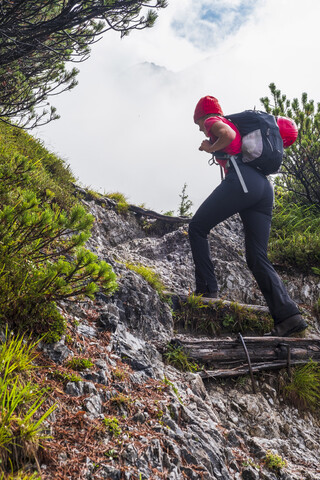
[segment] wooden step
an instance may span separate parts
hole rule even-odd
[[[183,335],[179,335],[172,340],[172,344],[183,348],[189,358],[194,360],[204,366],[200,374],[203,378],[214,377],[229,377],[248,374],[250,370],[248,359],[249,356],[252,372],[277,369],[306,364],[312,359],[313,361],[320,362],[320,338],[306,339],[308,338],[258,337],[241,337],[241,335],[235,338],[228,337],[224,338],[207,339],[184,337]]]

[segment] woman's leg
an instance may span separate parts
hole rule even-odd
[[[212,193],[199,208],[192,220],[189,227],[189,234],[193,258],[195,263],[196,283],[196,289],[201,293],[217,291],[218,287],[210,255],[207,236],[211,228],[235,213],[239,212],[243,222],[245,231],[246,251],[247,262],[265,298],[275,322],[275,335],[285,336],[302,331],[308,326],[302,318],[297,306],[289,296],[283,283],[269,261],[267,255],[267,249],[270,231],[273,203],[273,189],[267,178],[249,166],[240,163],[239,167],[248,188],[248,193],[244,193],[235,172],[231,171],[226,178]]]
[[[254,276],[265,299],[275,323],[275,325],[279,323],[283,320],[294,315],[299,314],[299,310],[294,301],[290,298],[284,285],[268,258],[267,251],[271,222],[271,216],[268,212],[264,212],[258,205],[253,209],[249,209],[239,213],[243,222],[245,234],[246,256],[248,266]]]
[[[196,292],[203,293],[209,292],[210,293],[218,291],[218,287],[213,264],[210,255],[209,246],[207,237],[211,229],[216,225],[245,208],[247,208],[256,203],[262,197],[261,188],[259,188],[259,182],[264,181],[269,183],[265,177],[255,171],[250,167],[243,165],[239,165],[243,176],[248,187],[249,192],[244,194],[238,178],[233,168],[221,183],[202,204],[193,217],[189,226],[189,236],[193,258],[195,266]]]

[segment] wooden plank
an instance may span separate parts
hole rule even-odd
[[[154,211],[145,209],[134,205],[129,205],[129,210],[139,215],[144,217],[157,219],[168,223],[181,224],[190,223],[191,219],[190,217],[178,217],[160,214]]]
[[[246,345],[252,364],[277,362],[282,361],[287,361],[289,347],[291,362],[308,362],[310,358],[316,361],[320,361],[320,339],[293,338],[273,337],[244,337],[244,341]],[[225,338],[203,339],[196,338],[191,340],[180,336],[172,341],[183,347],[188,356],[206,365],[210,365],[216,368],[243,366],[247,361],[243,346],[238,338]]]
[[[244,365],[240,367],[227,369],[205,370],[198,372],[201,377],[205,379],[214,378],[220,378],[235,377],[245,375],[249,375],[250,371],[248,365]],[[288,362],[284,361],[255,364],[251,366],[254,374],[260,371],[275,370],[283,369],[288,367]],[[292,361],[289,366],[301,366],[309,362],[307,361]]]
[[[214,307],[217,305],[221,306],[230,307],[235,304],[240,307],[257,312],[264,313],[269,313],[269,310],[267,306],[259,305],[246,304],[235,302],[229,301],[222,298],[213,299],[202,296],[201,299],[201,303]],[[189,295],[177,294],[167,292],[168,296],[174,296],[179,299],[183,302],[187,302]]]

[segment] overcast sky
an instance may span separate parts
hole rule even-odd
[[[92,47],[91,59],[80,65],[79,84],[76,88],[53,99],[61,118],[39,129],[36,134],[48,148],[66,161],[81,185],[95,189],[103,193],[120,192],[126,195],[130,203],[160,211],[177,210],[183,185],[187,183],[187,192],[195,210],[220,181],[220,172],[218,166],[208,167],[208,154],[197,150],[204,136],[193,122],[194,107],[201,96],[210,95],[217,96],[225,113],[233,113],[249,108],[262,108],[259,98],[269,95],[268,85],[273,82],[291,99],[306,91],[316,102],[320,102],[319,85],[319,33],[320,1],[314,0],[169,0],[169,7],[161,10],[155,27],[141,31],[135,31],[121,40],[116,32],[107,32],[101,41]]]

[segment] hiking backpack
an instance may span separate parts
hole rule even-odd
[[[255,168],[265,175],[276,173],[279,169],[281,165],[283,154],[283,142],[276,119],[273,115],[257,110],[247,110],[240,113],[225,116],[225,118],[235,124],[241,134],[242,140],[242,161]]]

